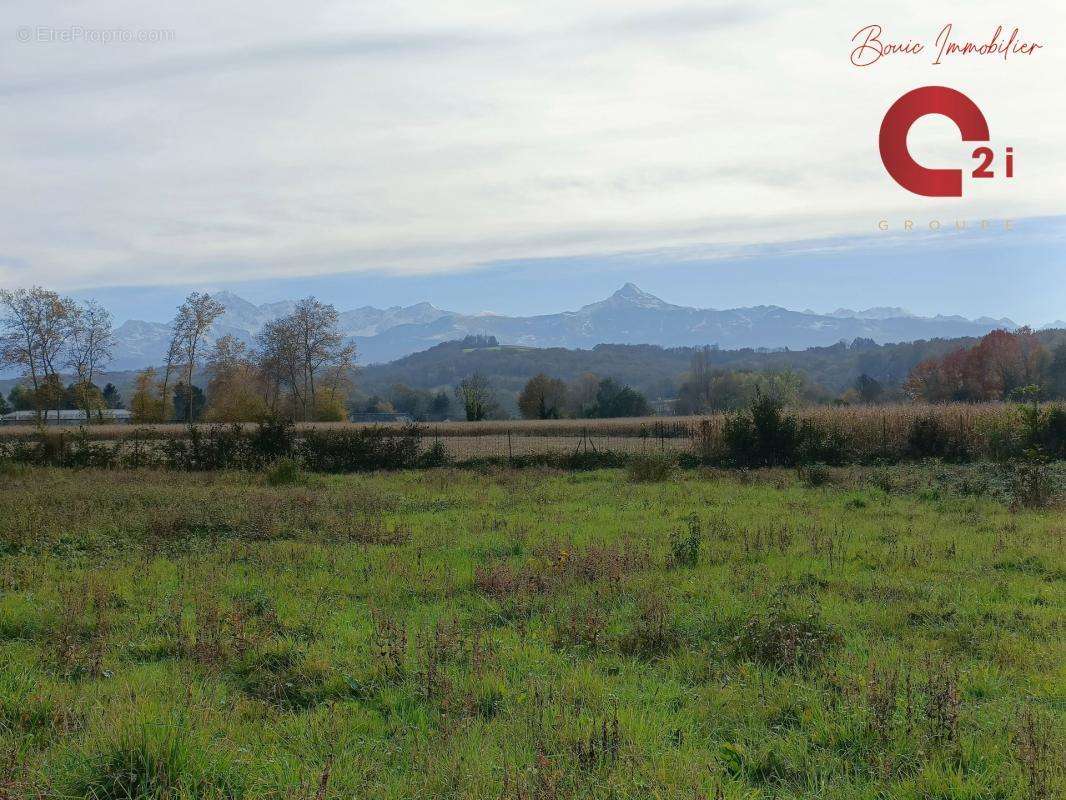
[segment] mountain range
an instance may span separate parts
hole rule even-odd
[[[858,311],[840,309],[828,314],[766,306],[719,310],[673,305],[628,283],[607,298],[572,311],[526,317],[489,314],[466,314],[440,309],[427,302],[383,309],[369,306],[339,312],[340,331],[357,345],[360,364],[387,362],[444,342],[478,334],[494,335],[501,344],[534,347],[589,348],[601,343],[673,346],[715,345],[724,349],[740,348],[797,349],[831,345],[839,341],[865,337],[879,343],[915,341],[921,339],[979,336],[997,328],[1015,329],[1017,325],[1009,319],[980,318],[973,320],[958,316],[920,317],[899,308],[881,307]],[[117,327],[112,370],[129,370],[163,362],[170,331],[167,324],[130,320]],[[209,341],[228,334],[251,343],[266,322],[291,312],[295,302],[285,301],[256,305],[225,290],[214,295],[227,310],[210,330]]]

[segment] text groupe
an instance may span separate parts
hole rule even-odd
[[[953,230],[957,231],[976,230],[986,231],[995,229],[1006,231],[1013,231],[1013,220],[1007,219],[998,221],[984,219],[972,222],[964,219],[943,222],[937,219],[918,222],[909,219],[905,219],[894,223],[886,218],[877,221],[877,228],[882,231],[898,230],[909,231],[928,229],[930,231]]]

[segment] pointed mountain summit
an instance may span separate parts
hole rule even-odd
[[[642,290],[631,282],[627,282],[606,299],[581,307],[580,312],[586,312],[607,309],[630,309],[637,308],[666,310],[680,308],[668,303],[653,295]]]

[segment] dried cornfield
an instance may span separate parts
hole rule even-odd
[[[664,451],[714,453],[721,449],[723,428],[729,414],[721,413],[692,417],[657,417],[589,420],[585,419],[423,423],[420,427],[424,449],[440,443],[454,460],[519,457],[582,451],[634,454]],[[802,407],[789,410],[801,424],[807,422],[842,439],[851,458],[860,460],[905,452],[915,421],[932,417],[960,444],[976,457],[994,457],[1016,443],[1021,435],[1020,417],[1015,406],[997,403],[932,405],[915,403],[884,406],[826,406]],[[78,429],[48,429],[52,436],[79,437],[95,442],[156,443],[189,437],[189,426],[174,424],[149,426],[93,425]],[[405,426],[399,423],[304,423],[296,426],[297,437],[310,431],[351,430],[374,428],[401,431]],[[31,440],[40,436],[40,430],[31,426],[0,428],[0,441]],[[242,428],[249,432],[256,426],[248,422]],[[212,426],[198,425],[203,433]]]
[[[590,451],[634,453],[699,450],[712,453],[721,450],[723,430],[729,414],[721,413],[695,417],[464,423],[437,423],[426,425],[426,441],[441,441],[456,458],[523,456],[566,451]],[[888,406],[825,406],[800,408],[790,411],[801,424],[807,422],[844,440],[848,452],[857,459],[904,452],[917,419],[932,417],[959,443],[976,456],[995,456],[1022,437],[1021,424],[1016,407],[1000,404],[903,404]]]

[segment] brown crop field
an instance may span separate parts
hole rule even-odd
[[[730,414],[723,412],[709,415],[678,417],[652,417],[597,419],[453,421],[419,423],[428,436],[452,437],[498,436],[513,432],[524,436],[581,437],[585,432],[597,436],[626,437],[692,436],[704,423],[718,429]],[[1008,423],[1015,414],[1015,407],[1005,403],[943,404],[908,403],[876,406],[808,406],[789,410],[800,420],[833,425],[847,431],[860,432],[867,436],[890,436],[906,430],[917,417],[934,415],[949,427],[977,430],[999,423]],[[93,424],[85,427],[93,441],[144,435],[147,431],[155,438],[180,438],[187,435],[189,426],[179,423],[140,425]],[[325,423],[297,423],[297,431],[382,427],[402,428],[404,423],[363,423],[329,422]],[[0,438],[31,438],[40,431],[33,425],[0,426]],[[198,423],[197,427],[204,429],[212,427],[210,423]],[[77,430],[72,426],[54,430]],[[244,423],[250,429],[255,423]]]
[[[659,417],[604,419],[457,421],[423,423],[419,424],[426,447],[439,440],[453,457],[460,459],[530,455],[579,449],[631,453],[686,450],[696,446],[712,451],[719,447],[727,413],[693,417]],[[934,405],[915,403],[880,406],[826,406],[800,407],[789,411],[800,424],[809,423],[841,437],[851,453],[902,452],[917,420],[933,419],[977,457],[993,457],[1021,436],[1021,421],[1018,407],[1003,403]],[[121,441],[159,441],[188,438],[189,426],[178,424],[158,425],[92,425],[82,428],[48,428],[49,433],[65,436],[82,436],[94,442]],[[405,426],[399,423],[300,423],[295,427],[298,435],[313,431],[347,431],[372,428],[401,431]],[[40,436],[40,429],[32,426],[0,427],[0,441],[32,440]],[[255,428],[254,423],[244,423],[241,428],[248,433]],[[212,425],[198,424],[199,431],[208,432]]]

